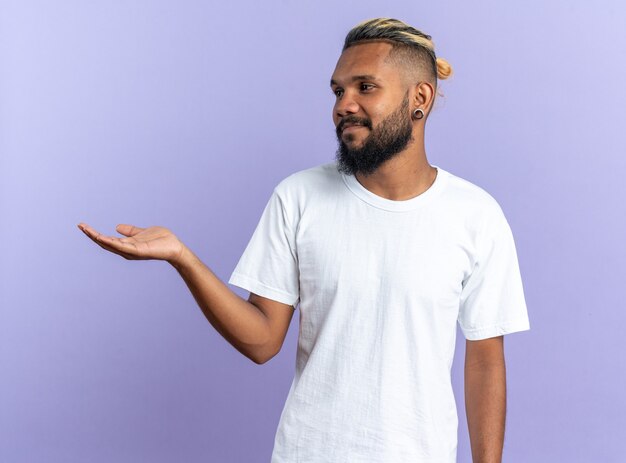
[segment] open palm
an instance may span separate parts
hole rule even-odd
[[[174,262],[182,255],[183,245],[177,237],[167,227],[153,226],[146,228],[142,228],[127,224],[118,224],[115,230],[123,235],[123,238],[103,235],[88,225],[81,222],[78,226],[86,235],[104,249],[131,260],[143,260],[154,259]]]

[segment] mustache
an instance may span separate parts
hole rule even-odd
[[[340,121],[336,128],[337,135],[341,134],[346,124],[358,124],[370,129],[372,129],[372,125],[370,119],[360,118],[356,116],[347,116]]]

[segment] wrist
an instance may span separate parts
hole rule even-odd
[[[167,260],[172,266],[179,270],[186,266],[190,261],[193,258],[193,254],[190,249],[181,242],[181,246],[180,250],[177,255]]]

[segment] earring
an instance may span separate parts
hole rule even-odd
[[[424,116],[424,111],[420,108],[416,108],[413,112],[413,118],[417,120],[422,119]],[[418,113],[420,113],[420,114],[418,118]]]

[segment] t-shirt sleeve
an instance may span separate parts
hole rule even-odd
[[[472,272],[462,283],[460,306],[458,321],[465,338],[469,340],[478,340],[530,329],[529,321],[515,244],[511,229],[499,205],[485,225],[477,239],[477,252]]]
[[[275,188],[265,207],[259,222],[244,252],[229,279],[229,283],[264,297],[295,307],[299,300],[299,275],[297,255],[295,244],[295,226],[282,198]]]

